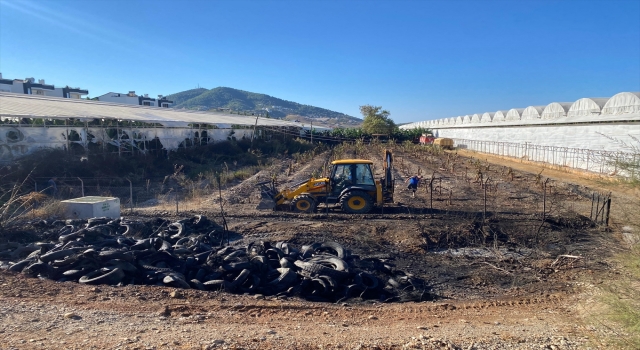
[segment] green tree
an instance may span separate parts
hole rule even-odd
[[[392,134],[396,128],[395,122],[389,118],[390,112],[386,110],[382,110],[382,107],[378,106],[365,105],[360,107],[360,111],[364,118],[362,128],[365,133],[374,134]]]

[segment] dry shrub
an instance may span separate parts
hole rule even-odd
[[[25,215],[32,219],[52,219],[64,217],[66,212],[65,207],[60,201],[44,196],[47,198],[36,206]]]
[[[43,193],[37,192],[31,192],[16,198],[16,202],[21,204],[25,209],[30,209],[37,208],[41,204],[51,199]]]

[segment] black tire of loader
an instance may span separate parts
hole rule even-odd
[[[373,206],[373,200],[370,195],[362,191],[354,190],[344,195],[340,200],[340,205],[343,211],[347,213],[354,214],[365,214],[370,212]],[[354,208],[350,207],[349,203],[351,199],[364,202],[363,208]]]
[[[291,207],[292,211],[296,212],[305,213],[314,213],[317,207],[317,203],[314,197],[306,194],[302,194],[295,197],[291,202]]]

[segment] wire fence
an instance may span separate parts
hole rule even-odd
[[[170,182],[165,182],[160,179],[149,180],[145,185],[133,184],[126,179],[118,178],[56,178],[48,180],[44,178],[30,178],[32,184],[24,183],[27,187],[31,186],[37,192],[41,192],[59,200],[64,200],[88,196],[114,197],[119,198],[122,211],[151,207],[155,207],[161,210],[177,212],[196,210],[202,208],[203,200],[207,201],[207,194],[212,200],[217,192],[212,187],[201,188],[197,187],[185,188]],[[198,196],[198,200],[193,199]]]
[[[546,146],[527,143],[519,143],[492,141],[485,141],[462,139],[453,139],[458,148],[465,149],[491,154],[544,164],[561,169],[579,169],[598,174],[636,180],[640,178],[640,154],[636,153],[606,151],[552,146]]]

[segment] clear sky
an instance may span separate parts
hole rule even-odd
[[[388,109],[396,122],[417,121],[559,102],[571,102],[583,97],[609,97],[621,91],[640,91],[640,0],[497,1],[493,0],[403,1],[304,0],[204,1],[0,0],[0,71],[6,79],[33,77],[60,86],[88,88],[92,97],[108,92],[126,92],[133,89],[139,94],[170,94],[199,86],[209,88],[224,86],[250,91],[359,116],[358,106],[370,103]]]

